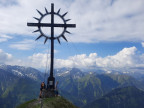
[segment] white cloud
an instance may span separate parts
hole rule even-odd
[[[81,68],[95,68],[97,67],[107,69],[116,69],[131,68],[136,66],[134,65],[139,65],[144,63],[144,62],[138,60],[144,57],[144,56],[138,56],[136,53],[136,47],[131,47],[129,48],[125,48],[123,49],[115,55],[109,56],[103,58],[98,56],[97,55],[96,53],[92,53],[87,56],[86,54],[77,55],[70,57],[67,59],[66,60],[62,59],[55,59],[55,68],[70,67],[70,68],[74,67]],[[35,54],[29,57],[30,64],[35,67],[40,68],[45,67],[47,58],[47,54],[37,53],[39,54]],[[50,58],[48,54],[48,63],[50,63]]]
[[[96,53],[92,53],[88,55],[84,54],[72,56],[67,59],[55,59],[54,62],[55,65],[54,68],[58,68],[67,67],[73,68],[74,67],[84,69],[98,69],[115,70],[126,70],[137,69],[140,67],[144,67],[144,63],[143,58],[144,60],[144,54],[140,55],[139,55],[136,53],[137,49],[136,47],[131,47],[129,48],[125,48],[118,52],[117,54],[109,56],[103,57],[99,57]],[[0,63],[2,63],[12,65],[30,66],[39,69],[37,68],[41,68],[45,69],[47,64],[49,70],[50,67],[50,55],[45,53],[36,53],[31,56],[30,56],[27,58],[19,60],[19,59],[14,58],[11,54],[7,53],[3,52],[5,51],[0,50]]]
[[[10,45],[10,47],[15,49],[22,50],[28,50],[32,49],[35,45],[35,41],[33,40],[29,40],[25,39],[25,40],[18,42],[15,43]]]
[[[0,35],[0,42],[5,42],[9,40],[10,39],[12,39],[12,37],[7,35]]]
[[[21,62],[23,62],[21,60],[17,59],[15,59],[12,55],[12,54],[4,52],[1,48],[0,50],[0,64],[14,65],[21,65],[22,66]]]
[[[1,48],[0,50],[0,64],[3,63],[7,63],[7,62],[12,60],[12,55],[8,53],[5,53]]]
[[[142,44],[142,47],[144,47],[144,42],[140,43]]]
[[[37,53],[38,54],[33,54],[33,55],[28,57],[28,61],[27,65],[37,68],[45,68],[47,63],[48,65],[50,63],[50,59],[46,59],[51,57],[50,56],[49,54]]]
[[[96,63],[98,67],[109,68],[118,68],[133,67],[135,64],[135,58],[136,54],[135,53],[137,49],[135,48],[137,47],[132,47],[130,48],[125,48],[119,52],[115,55],[111,56],[108,56],[104,58],[98,58],[96,59]]]
[[[76,23],[77,25],[78,26],[74,29],[68,29],[74,34],[69,37],[69,40],[73,42],[89,42],[110,41],[140,41],[144,40],[144,30],[143,32],[144,24],[144,11],[143,13],[144,7],[144,0],[114,0],[113,4],[111,0],[88,0],[90,1],[84,0],[69,0],[65,1],[61,0],[43,0],[43,2],[40,1],[42,0],[12,0],[10,3],[10,0],[5,0],[7,1],[2,0],[1,2],[0,9],[0,34],[8,34],[6,33],[13,34],[28,35],[32,35],[32,31],[36,29],[25,26],[27,22],[37,22],[31,17],[35,16],[36,17],[40,17],[38,13],[37,13],[35,9],[39,9],[42,12],[44,12],[44,8],[45,6],[50,10],[51,3],[54,2],[55,4],[55,8],[56,12],[59,8],[63,8],[61,10],[61,14],[62,14],[67,11],[70,13],[66,16],[66,20],[67,18],[71,18],[73,20],[69,22],[72,23]],[[8,5],[6,7],[6,4],[10,4]]]

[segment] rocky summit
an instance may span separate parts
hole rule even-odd
[[[62,97],[60,96],[56,97],[42,99],[35,99],[24,103],[16,107],[17,108],[77,108],[77,107],[73,105],[73,104]]]

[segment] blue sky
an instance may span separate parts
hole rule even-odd
[[[68,29],[72,34],[65,34],[69,42],[65,42],[62,38],[61,40],[61,44],[60,46],[56,40],[55,43],[55,68],[67,67],[90,68],[101,68],[107,70],[117,69],[118,70],[132,71],[131,68],[138,68],[144,66],[143,57],[144,59],[144,6],[143,8],[144,2],[143,0],[66,0],[68,1],[62,0],[0,0],[0,64],[20,65],[25,66],[30,66],[36,68],[45,68],[47,58],[49,62],[50,42],[49,40],[44,46],[43,42],[44,40],[43,38],[37,41],[34,40],[41,34],[37,33],[31,33],[38,28],[33,28],[27,27],[27,22],[38,22],[31,17],[36,17],[40,18],[40,16],[37,12],[36,9],[40,10],[43,13],[45,13],[45,6],[50,12],[51,3],[55,3],[55,11],[61,8],[60,14],[63,14],[68,11],[68,13],[65,17],[65,19],[73,19],[67,23],[72,23],[76,24],[76,28]],[[59,33],[59,29],[54,32]]]

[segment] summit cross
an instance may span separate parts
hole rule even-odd
[[[70,28],[75,28],[76,26],[76,24],[66,24],[66,22],[70,20],[71,19],[65,20],[64,17],[67,13],[67,11],[65,14],[61,15],[59,14],[60,10],[59,8],[58,12],[54,12],[54,5],[52,2],[51,7],[51,12],[47,12],[49,11],[45,8],[46,14],[44,14],[37,10],[38,12],[41,16],[40,20],[39,18],[37,18],[33,17],[37,20],[38,20],[38,23],[27,23],[27,26],[34,27],[38,27],[38,30],[34,31],[35,32],[39,32],[42,34],[35,40],[37,40],[42,37],[45,37],[46,38],[44,43],[46,43],[46,42],[49,38],[51,41],[51,57],[50,72],[50,76],[48,77],[47,84],[52,89],[54,89],[55,81],[55,79],[53,75],[54,67],[54,40],[57,39],[60,44],[60,37],[64,38],[67,41],[66,37],[64,35],[65,31],[67,33],[71,33],[65,29]],[[59,36],[55,37],[54,34],[54,28],[56,27],[63,27],[64,29],[63,31]],[[50,27],[51,29],[51,36],[48,36],[44,34],[41,28],[42,27]],[[49,15],[51,15],[51,23],[41,23],[42,19],[47,15],[51,14]],[[60,17],[63,21],[64,23],[62,24],[60,24],[54,23],[54,15],[56,15]]]

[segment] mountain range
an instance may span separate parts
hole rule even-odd
[[[129,86],[134,86],[140,89],[144,90],[144,84],[141,82],[132,77],[127,75],[115,74],[83,74],[84,73],[77,69],[73,69],[69,72],[70,73],[64,76],[61,76],[57,77],[57,80],[59,80],[59,87],[61,91],[62,89],[62,95],[73,102],[76,105],[80,107],[89,103],[101,97],[111,91],[117,88],[121,88]],[[81,75],[76,77],[75,78],[75,74],[70,74],[72,73],[76,73],[76,72]],[[81,72],[82,74],[80,74]]]
[[[73,69],[67,68],[63,68],[59,69],[56,69],[54,73],[55,76],[57,81],[59,81],[59,85],[58,86],[60,95],[64,97],[70,101],[74,104],[79,107],[82,107],[93,102],[94,101],[104,96],[108,93],[116,89],[131,86],[133,86],[141,90],[144,90],[144,84],[142,79],[138,80],[131,76],[122,74],[104,73],[100,74],[95,72],[84,72],[76,68],[71,68]],[[28,67],[16,66],[4,65],[0,65],[0,108],[13,108],[18,105],[26,101],[36,98],[38,98],[39,93],[40,83],[46,79],[43,78],[48,77],[48,74],[43,73],[33,68]]]

